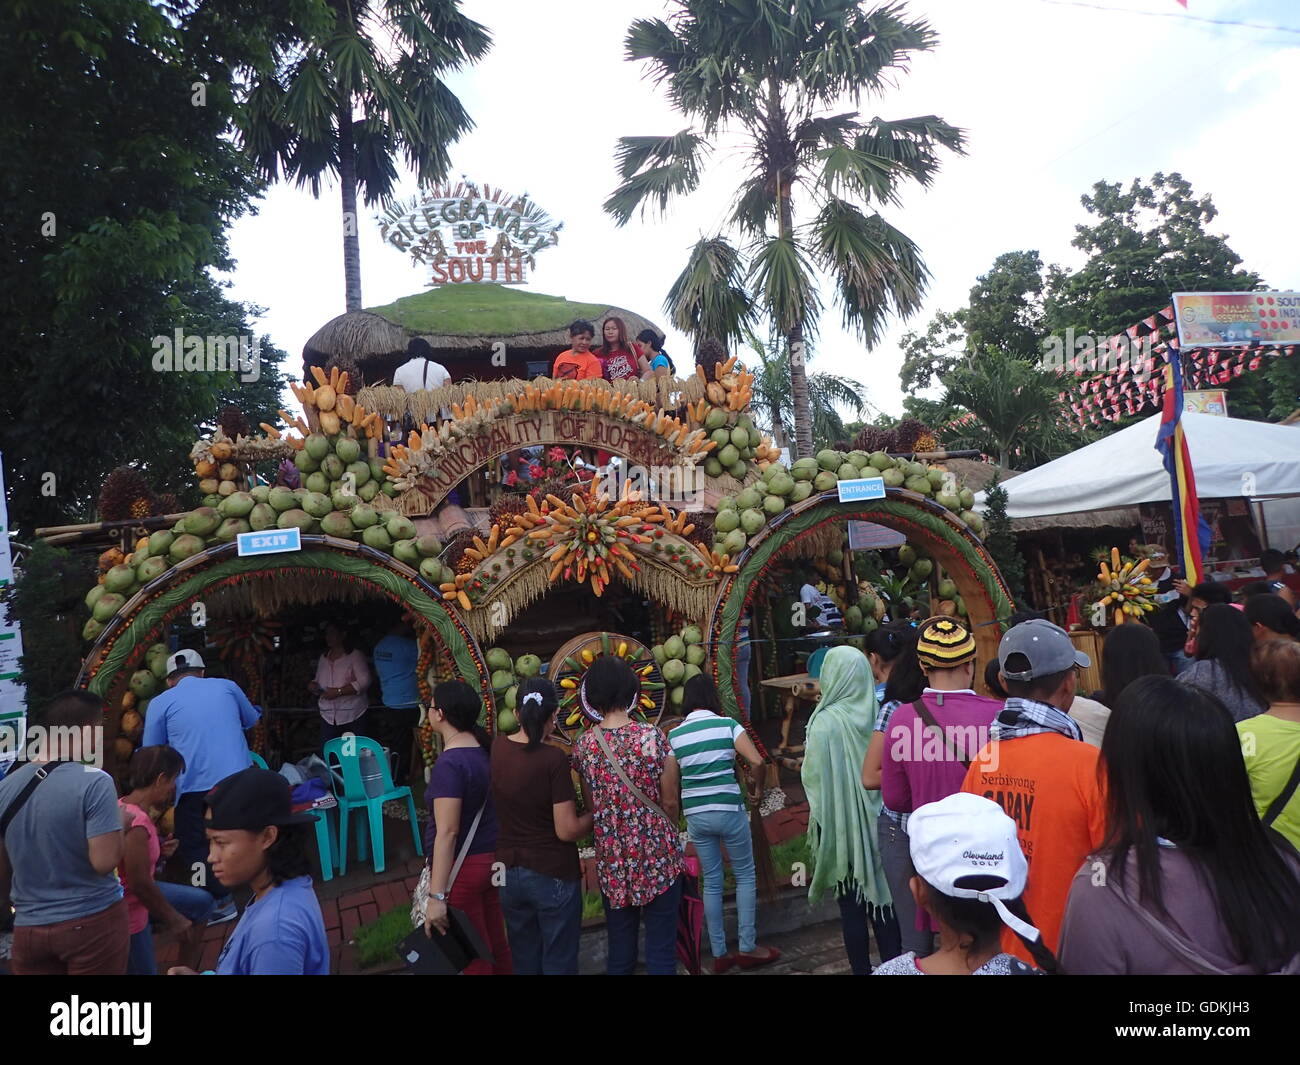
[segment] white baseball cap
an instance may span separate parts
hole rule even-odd
[[[168,675],[181,671],[196,670],[201,670],[205,668],[203,660],[196,650],[186,649],[175,652],[166,659],[166,670]]]
[[[1012,914],[1003,901],[1017,899],[1023,894],[1027,880],[1027,862],[1018,841],[1015,823],[995,801],[969,793],[959,792],[920,807],[908,817],[907,828],[912,862],[917,875],[935,890],[950,897],[973,898],[993,905],[1003,922],[1026,939],[1036,941],[1041,935],[1036,928]]]

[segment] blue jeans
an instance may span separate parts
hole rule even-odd
[[[582,913],[581,881],[556,879],[516,865],[506,869],[504,883],[500,890],[500,903],[512,956],[514,975],[577,975]]]
[[[162,881],[156,881],[156,886],[170,905],[188,919],[196,924],[205,922],[215,906],[212,896],[204,889]],[[147,924],[142,930],[130,936],[127,975],[157,975],[151,926]]]
[[[752,952],[756,946],[756,878],[749,819],[742,809],[721,811],[706,811],[688,815],[687,822],[691,841],[695,846],[701,865],[704,911],[713,957],[721,957],[727,953],[723,908],[723,870],[722,847],[726,847],[736,884],[740,952]]]
[[[643,915],[645,924],[646,975],[676,975],[677,926],[681,889],[680,876],[670,888],[644,906],[632,906],[614,909],[602,893],[606,917],[607,939],[607,975],[632,975],[636,967],[639,929]]]

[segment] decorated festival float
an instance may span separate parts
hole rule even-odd
[[[290,385],[302,409],[256,431],[234,410],[189,452],[203,503],[190,511],[118,522],[87,599],[86,654],[78,682],[106,698],[117,770],[140,742],[148,701],[161,690],[167,651],[192,645],[266,710],[252,743],[273,765],[315,748],[315,711],[308,693],[322,622],[344,618],[367,647],[404,615],[417,629],[421,702],[439,680],[462,677],[481,691],[487,728],[513,731],[517,684],[526,676],[547,675],[561,692],[555,742],[571,743],[592,718],[581,699],[583,673],[599,656],[622,656],[643,680],[639,711],[662,726],[683,713],[683,684],[702,670],[715,676],[725,708],[743,719],[759,744],[798,755],[790,734],[794,704],[816,696],[814,651],[833,642],[861,644],[883,619],[947,612],[970,618],[984,658],[992,656],[1013,603],[983,542],[973,497],[927,432],[918,431],[789,461],[767,436],[752,402],[753,376],[737,358],[708,340],[679,375],[618,380],[551,380],[551,362],[569,343],[567,327],[574,317],[621,318],[632,336],[647,320],[603,303],[580,304],[512,288],[557,229],[527,200],[462,186],[440,190],[390,217],[391,233],[432,270],[475,278],[332,320],[307,341],[303,382]],[[437,360],[451,370],[451,383],[432,389],[394,387],[393,374],[416,355]],[[801,616],[800,588],[812,583],[822,600],[821,621]],[[427,764],[436,756],[427,727],[419,743]]]

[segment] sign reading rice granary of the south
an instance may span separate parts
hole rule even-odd
[[[651,431],[622,419],[597,412],[537,411],[516,414],[495,419],[482,431],[472,436],[449,442],[435,461],[435,471],[420,478],[419,489],[436,505],[467,475],[504,454],[523,448],[545,445],[585,446],[619,455],[635,465],[652,470],[683,465],[682,453]]]
[[[382,238],[400,251],[410,254],[415,262],[429,267],[429,285],[476,283],[521,284],[527,280],[527,268],[535,266],[535,253],[556,245],[562,223],[555,221],[525,195],[508,194],[499,188],[462,181],[455,185],[438,185],[387,209],[378,218]]]

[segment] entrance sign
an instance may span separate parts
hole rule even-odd
[[[856,502],[884,498],[886,494],[883,478],[879,477],[841,480],[837,484],[839,502]]]
[[[1300,342],[1300,292],[1267,292],[1173,293],[1173,304],[1181,348],[1292,344]]]
[[[523,194],[518,196],[490,186],[463,181],[453,186],[449,183],[435,186],[387,209],[377,218],[382,238],[398,250],[408,253],[415,262],[429,267],[429,286],[471,283],[523,284],[538,252],[557,245],[561,225]]]
[[[237,555],[242,556],[262,555],[297,551],[301,549],[301,534],[299,528],[281,529],[241,533],[237,535]]]

